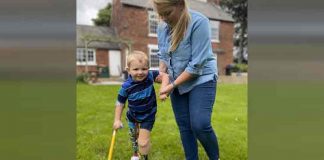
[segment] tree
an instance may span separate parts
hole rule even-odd
[[[247,35],[247,14],[248,4],[247,0],[221,0],[220,4],[223,9],[227,12],[232,15],[234,20],[235,20],[235,28],[234,45],[238,47],[239,47],[238,62],[238,63],[242,63],[243,57],[244,48],[247,47],[248,42]]]
[[[110,26],[111,17],[112,11],[112,5],[109,3],[106,7],[100,10],[99,11],[97,15],[97,18],[93,19],[92,20],[96,26]]]

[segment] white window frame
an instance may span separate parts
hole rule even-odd
[[[158,14],[152,10],[148,10],[148,34],[149,32],[148,36],[151,37],[157,37],[157,33],[152,33],[151,30],[151,21],[156,21],[156,30],[157,32],[158,22],[159,24]],[[153,15],[153,19],[152,17]]]
[[[197,1],[207,2],[207,0],[199,0]]]
[[[210,21],[210,25],[211,39],[212,37],[211,41],[213,42],[220,43],[220,38],[219,40],[220,34],[220,21],[210,20],[209,23]],[[214,35],[215,37],[217,38],[213,38],[213,37],[214,36],[212,35],[216,33],[214,33],[212,31],[213,27],[215,29],[217,29],[217,31],[216,35]]]
[[[96,60],[96,50],[92,48],[88,48],[88,58],[89,56],[92,52],[93,54],[93,60],[91,61],[89,61],[89,58],[88,61],[87,65],[92,66],[93,66],[97,65]],[[85,48],[77,48],[77,51],[76,56],[78,56],[78,52],[82,51],[82,53],[85,53]],[[78,57],[76,57],[76,64],[79,65],[86,65],[86,62],[80,62],[78,61]]]
[[[150,70],[159,70],[159,67],[151,67],[152,63],[151,62],[151,56],[152,54],[157,56],[157,52],[156,54],[152,52],[153,48],[154,50],[158,50],[158,45],[154,44],[148,44],[148,48],[149,52],[148,50],[149,56],[148,54],[150,65]]]

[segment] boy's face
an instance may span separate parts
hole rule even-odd
[[[136,60],[132,62],[131,62],[129,67],[128,69],[128,73],[133,77],[131,78],[135,81],[142,81],[147,77],[148,73],[148,65],[147,63],[143,61]]]

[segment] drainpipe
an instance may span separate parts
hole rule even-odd
[[[86,74],[88,74],[88,41],[85,41],[85,50],[86,54],[84,55],[86,55],[86,59],[85,70]]]

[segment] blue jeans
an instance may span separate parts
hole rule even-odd
[[[187,160],[198,160],[198,153],[197,138],[204,148],[210,160],[218,160],[219,156],[219,150],[218,145],[217,138],[213,129],[211,125],[211,116],[216,94],[216,86],[217,84],[216,79],[208,82],[198,85],[189,92],[182,95],[181,96],[176,88],[171,95],[171,99],[173,111],[176,119],[177,124],[179,128],[183,147],[184,148],[185,156]]]

